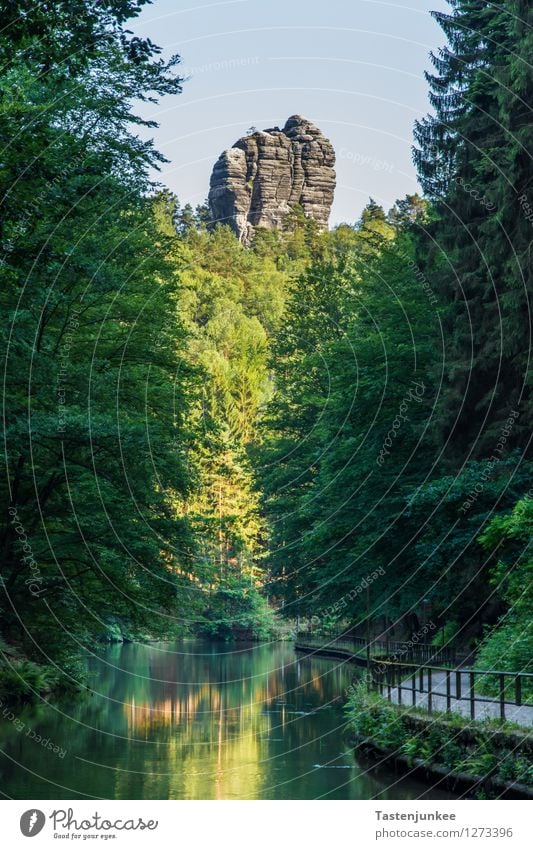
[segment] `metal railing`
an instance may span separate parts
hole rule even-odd
[[[309,632],[299,632],[296,636],[296,646],[303,648],[312,648],[325,651],[330,650],[346,652],[353,656],[363,659],[369,656],[392,660],[400,660],[408,662],[444,664],[453,666],[462,659],[454,646],[437,647],[428,643],[405,641],[373,639],[368,645],[366,638],[361,637],[338,635],[331,636],[315,635]]]
[[[370,685],[389,700],[401,704],[424,707],[431,713],[435,710],[444,710],[449,713],[455,707],[467,702],[468,707],[462,713],[469,714],[472,720],[476,719],[476,706],[483,704],[495,709],[493,713],[485,711],[485,716],[492,716],[504,720],[508,718],[509,708],[533,707],[533,673],[460,668],[448,669],[433,665],[421,665],[372,659],[370,663]]]
[[[368,666],[367,684],[392,702],[425,708],[429,713],[436,711],[458,711],[474,720],[482,716],[503,719],[520,719],[521,724],[533,724],[533,713],[517,716],[517,708],[533,708],[533,673],[473,669],[455,665],[460,658],[453,647],[436,647],[426,643],[411,645],[405,642],[386,640],[367,640],[361,637],[316,635],[306,632],[298,632],[296,639],[296,648],[324,653],[334,653],[348,659],[355,659]]]

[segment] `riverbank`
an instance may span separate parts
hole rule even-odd
[[[87,691],[86,659],[82,653],[63,658],[56,664],[36,661],[25,656],[19,647],[10,645],[0,637],[0,699],[3,704],[10,707],[32,706],[45,701],[52,701],[80,696]],[[233,645],[243,645],[292,641],[294,637],[294,627],[272,615],[271,628],[266,634],[261,635],[252,628],[240,628],[221,636],[190,632],[172,633],[164,636],[147,633],[135,633],[120,623],[112,623],[102,633],[99,639],[94,641],[89,654],[100,651],[104,646],[137,645],[148,645],[158,643],[172,644],[178,639],[192,642],[201,640],[228,648]]]
[[[345,709],[351,742],[359,749],[394,766],[399,772],[422,778],[432,786],[438,786],[475,798],[509,798],[520,799],[533,798],[533,735],[514,725],[494,720],[470,721],[461,716],[442,713],[428,715],[421,710],[391,704],[375,693],[368,693],[364,684],[351,689]]]

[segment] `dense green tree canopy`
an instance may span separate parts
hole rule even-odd
[[[430,619],[440,635],[480,650],[480,663],[502,666],[505,645],[507,668],[528,668],[531,564],[531,218],[532,6],[524,0],[451,0],[451,14],[435,13],[449,44],[432,57],[436,73],[428,75],[432,113],[415,126],[415,159],[424,195],[407,195],[387,213],[371,198],[357,220],[324,233],[296,205],[279,231],[257,230],[252,247],[244,249],[228,226],[212,226],[205,203],[194,209],[150,181],[147,173],[164,161],[144,132],[154,125],[138,116],[134,104],[180,93],[179,56],[164,60],[158,47],[127,28],[146,0],[20,2],[0,2],[4,27],[0,34],[1,341],[4,370],[0,644],[11,688],[21,668],[40,678],[24,657],[77,676],[74,660],[100,639],[198,633],[214,637],[271,636],[273,606],[291,620],[301,615],[317,625],[408,634]]]
[[[115,621],[128,630],[169,631],[182,628],[197,600],[190,576],[194,560],[192,535],[175,504],[186,497],[192,482],[185,451],[192,438],[188,414],[196,394],[194,372],[184,357],[185,331],[178,315],[178,295],[154,216],[145,169],[161,158],[131,130],[130,101],[179,91],[180,82],[171,63],[153,59],[158,49],[127,34],[122,22],[142,3],[81,3],[9,4],[14,24],[2,31],[0,50],[6,62],[1,79],[0,136],[4,152],[0,178],[2,199],[2,349],[4,369],[4,451],[2,553],[2,634],[32,657],[62,664]]]

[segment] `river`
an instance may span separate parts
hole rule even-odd
[[[449,794],[430,791],[424,784],[357,760],[343,735],[342,695],[359,671],[348,663],[297,654],[289,643],[262,645],[230,645],[187,641],[172,643],[113,645],[90,659],[88,672],[93,694],[70,704],[48,704],[10,714],[3,707],[0,725],[0,788],[9,799],[369,799],[455,798]]]

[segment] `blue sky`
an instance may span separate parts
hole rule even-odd
[[[131,26],[137,34],[147,36],[164,48],[164,55],[181,54],[183,73],[190,77],[179,96],[165,99],[157,106],[145,106],[142,113],[158,121],[161,127],[153,132],[157,146],[170,159],[159,178],[179,196],[181,202],[200,203],[207,195],[211,170],[220,153],[235,142],[252,125],[259,129],[282,124],[296,112],[313,120],[331,140],[337,153],[337,190],[330,224],[356,220],[370,195],[387,209],[399,198],[418,189],[411,157],[413,121],[429,110],[424,70],[430,70],[429,51],[444,45],[444,35],[428,10],[448,10],[445,0],[251,0],[207,2],[188,0],[155,0]]]

